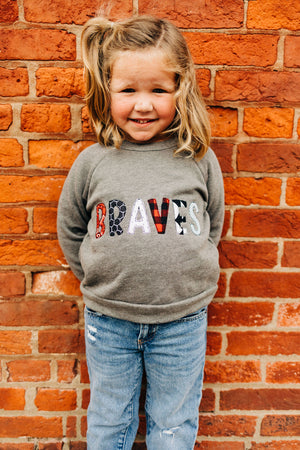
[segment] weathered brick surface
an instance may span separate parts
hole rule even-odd
[[[103,0],[52,0],[0,0],[0,218],[0,450],[86,450],[87,416],[90,393],[84,338],[84,305],[79,282],[69,269],[57,240],[56,219],[58,199],[69,169],[79,154],[96,141],[85,104],[85,85],[80,46],[80,35],[84,23],[99,12],[114,20],[145,13],[167,18],[180,27],[188,43],[196,68],[196,79],[208,108],[213,138],[211,144],[223,170],[226,203],[225,220],[219,249],[221,270],[216,295],[208,310],[207,356],[203,395],[199,411],[199,429],[195,450],[298,450],[300,445],[299,408],[300,349],[299,344],[300,310],[299,306],[300,288],[300,120],[299,115],[300,93],[300,12],[298,0],[194,0]],[[146,388],[144,384],[142,394],[139,433],[132,450],[145,450],[146,420],[144,410]]]

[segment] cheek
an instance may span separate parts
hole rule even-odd
[[[112,97],[111,102],[111,115],[113,120],[118,124],[119,121],[122,120],[126,119],[128,115],[130,109],[128,104],[127,103],[123,101],[119,101],[119,100]]]

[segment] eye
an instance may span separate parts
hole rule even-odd
[[[160,93],[158,94],[164,93],[168,92],[167,91],[161,88],[155,88],[157,89],[153,89],[154,94],[155,93]]]
[[[127,93],[132,93],[136,91],[132,88],[127,88],[125,89],[124,89],[120,92]]]

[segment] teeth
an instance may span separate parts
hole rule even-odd
[[[143,120],[133,119],[134,121],[138,123],[143,124],[150,122],[150,120],[145,120],[147,119]]]

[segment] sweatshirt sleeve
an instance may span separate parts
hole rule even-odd
[[[72,271],[79,280],[82,280],[84,275],[80,262],[79,252],[81,244],[87,232],[87,226],[89,219],[89,215],[86,209],[86,195],[89,176],[89,164],[85,160],[84,155],[80,154],[73,165],[67,177],[63,187],[58,206],[57,225],[58,239],[66,259]]]
[[[223,178],[220,166],[216,156],[214,152],[209,148],[208,175],[207,181],[208,195],[208,211],[210,218],[210,237],[217,246],[219,242],[221,235],[223,226],[224,218],[224,189]]]

